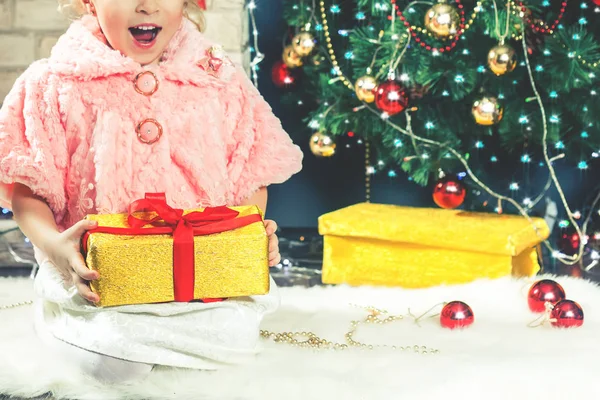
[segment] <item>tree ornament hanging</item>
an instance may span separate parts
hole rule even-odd
[[[472,113],[474,117],[477,124],[485,126],[488,126],[496,124],[501,121],[503,114],[503,108],[499,103],[496,97],[490,96],[485,96],[475,101],[472,108]]]
[[[516,51],[510,46],[506,44],[501,43],[491,49],[488,54],[488,65],[492,72],[498,76],[511,72],[514,70],[517,64],[517,58]]]
[[[324,158],[333,156],[335,154],[336,144],[332,137],[324,133],[320,132],[315,132],[310,139],[309,146],[311,151],[315,156]]]
[[[444,3],[437,3],[427,11],[425,15],[425,25],[428,30],[437,36],[443,38],[456,35],[460,25],[461,19],[458,10],[452,5]]]
[[[355,86],[355,92],[358,99],[367,103],[374,103],[376,95],[376,90],[378,85],[376,79],[370,75],[366,75],[361,77],[356,81]]]
[[[316,44],[315,37],[310,33],[305,31],[299,33],[295,35],[292,41],[292,47],[295,53],[301,57],[306,57],[310,55],[314,49]]]

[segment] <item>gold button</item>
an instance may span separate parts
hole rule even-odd
[[[163,133],[163,129],[160,123],[153,119],[145,119],[144,121],[140,122],[136,128],[138,138],[141,142],[149,145],[155,143],[159,140]]]
[[[146,96],[150,96],[154,94],[158,89],[158,80],[156,76],[153,72],[149,71],[144,71],[137,75],[134,81],[134,87],[137,92]]]

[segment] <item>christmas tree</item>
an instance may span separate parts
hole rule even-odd
[[[442,207],[517,213],[527,216],[546,199],[547,190],[556,190],[566,216],[561,227],[569,226],[578,237],[584,235],[581,218],[568,203],[556,168],[573,168],[588,176],[600,151],[598,77],[600,66],[600,0],[502,2],[498,0],[432,2],[389,0],[320,1],[286,0],[284,14],[289,30],[281,60],[272,69],[273,82],[286,90],[285,101],[291,105],[301,104],[305,110],[311,151],[318,157],[331,157],[341,150],[335,143],[351,137],[366,148],[367,174],[385,174],[393,178],[404,172],[418,185],[432,185],[436,203]],[[497,179],[498,173],[512,177],[509,185]]]

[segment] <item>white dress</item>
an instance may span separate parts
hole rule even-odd
[[[225,365],[247,362],[260,351],[259,326],[264,316],[278,309],[280,298],[275,282],[271,279],[271,292],[266,295],[233,299],[212,303],[168,303],[111,307],[104,309],[93,305],[78,295],[74,286],[68,286],[54,265],[36,249],[36,257],[41,263],[34,285],[38,303],[36,309],[36,324],[38,331],[42,330],[50,333],[57,339],[86,350],[124,360],[147,364],[199,369],[217,369]]]

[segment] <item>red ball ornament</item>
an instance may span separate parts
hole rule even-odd
[[[565,299],[565,292],[561,285],[552,280],[544,279],[533,284],[530,289],[528,295],[528,304],[531,311],[536,312],[545,312],[545,303],[549,302],[554,305],[554,304]]]
[[[408,97],[405,89],[398,81],[392,80],[388,80],[383,82],[377,86],[375,96],[375,103],[378,109],[384,112],[391,116],[401,112],[408,106]]]
[[[559,241],[559,248],[561,252],[567,255],[572,255],[576,254],[579,250],[580,245],[581,241],[579,236],[577,232],[573,230],[564,230],[561,234]]]
[[[296,83],[296,77],[292,70],[281,60],[276,61],[272,68],[272,80],[276,86],[282,88],[291,86]]]
[[[595,5],[600,6],[600,0],[592,0],[592,1]]]
[[[579,304],[574,301],[568,300],[562,300],[555,304],[550,315],[550,321],[553,326],[558,327],[565,328],[578,327],[584,324],[584,315],[583,310]]]
[[[440,321],[442,326],[449,329],[462,328],[471,325],[474,321],[474,315],[472,310],[466,303],[459,301],[452,301],[444,306],[440,315]]]
[[[463,185],[459,180],[450,178],[445,178],[438,181],[433,191],[433,200],[439,207],[447,209],[453,209],[459,207],[464,201],[466,194],[466,190]]]

